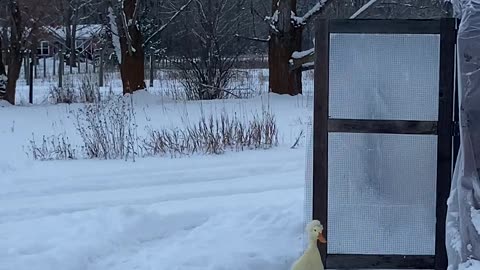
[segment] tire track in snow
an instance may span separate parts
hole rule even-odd
[[[38,218],[44,215],[57,215],[97,208],[139,204],[149,204],[168,201],[188,200],[194,198],[204,198],[214,196],[228,196],[237,194],[256,193],[267,191],[291,189],[299,188],[303,186],[303,176],[296,171],[289,171],[285,172],[277,172],[266,177],[259,181],[258,175],[200,182],[193,182],[173,185],[167,184],[152,185],[132,188],[127,188],[93,191],[84,191],[72,193],[33,197],[6,199],[0,199],[0,205],[2,205],[0,212],[1,219],[0,224],[12,220],[23,220],[32,217]]]
[[[260,167],[256,164],[250,164],[247,166],[222,166],[215,170],[215,175],[207,175],[212,172],[211,168],[202,169],[197,168],[193,169],[166,171],[153,170],[145,172],[141,172],[133,170],[126,174],[123,172],[113,172],[100,176],[93,174],[86,174],[79,176],[63,176],[55,181],[47,181],[46,177],[35,178],[35,182],[30,179],[34,177],[21,179],[21,181],[26,182],[23,186],[17,184],[17,190],[12,191],[7,189],[0,191],[0,198],[30,197],[51,196],[62,194],[72,194],[80,192],[116,190],[134,188],[178,184],[183,184],[203,182],[203,183],[227,179],[253,176],[271,176],[271,171],[280,172],[289,172],[298,168],[298,162],[286,162],[281,164],[283,166],[267,164]],[[72,187],[72,182],[78,184]],[[139,179],[134,181],[131,179]]]

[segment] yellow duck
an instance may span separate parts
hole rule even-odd
[[[313,220],[306,226],[306,230],[308,234],[309,238],[309,244],[307,248],[303,254],[292,266],[291,270],[324,270],[323,263],[317,245],[317,240],[324,244],[327,242],[323,234],[323,227],[321,223],[317,220]]]

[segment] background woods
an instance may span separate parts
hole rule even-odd
[[[269,2],[258,0],[163,0],[159,1],[147,0],[96,1],[90,0],[53,0],[55,2],[26,0],[1,0],[0,16],[2,58],[0,62],[0,96],[14,105],[16,82],[20,77],[21,65],[39,57],[54,57],[56,62],[62,59],[70,74],[83,63],[87,70],[90,62],[95,64],[90,69],[102,70],[104,64],[113,64],[117,66],[121,76],[124,95],[145,88],[146,68],[160,59],[176,59],[172,65],[178,70],[182,85],[191,99],[213,99],[238,96],[231,91],[230,82],[234,69],[242,64],[242,59],[258,60],[268,68],[269,80],[269,90],[274,93],[296,95],[302,93],[302,72],[312,68],[314,22],[316,18],[348,18],[370,1],[362,0],[273,0]],[[441,2],[434,0],[406,1],[379,0],[359,15],[358,18],[435,18],[449,16],[449,11],[445,9]],[[154,75],[153,70],[149,76],[151,82]]]

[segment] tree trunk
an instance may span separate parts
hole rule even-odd
[[[66,9],[64,15],[64,24],[66,37],[65,41],[67,50],[69,54],[68,63],[70,67],[70,72],[73,73],[73,67],[76,67],[75,55],[76,49],[76,24],[74,16],[75,16],[74,11],[73,11],[71,6],[69,5]]]
[[[10,104],[15,105],[16,85],[19,78],[22,62],[22,57],[20,53],[11,52],[9,66],[8,64],[8,69],[7,82],[5,100],[7,100]]]
[[[123,29],[120,38],[121,52],[122,58],[120,62],[120,70],[123,87],[123,94],[132,93],[138,90],[142,90],[146,88],[144,70],[144,59],[143,36],[136,23],[132,23],[128,25],[124,25],[124,23],[121,23],[119,29]],[[138,0],[124,0],[123,10],[127,23],[132,20],[136,22],[137,18],[133,18],[136,5]],[[120,16],[119,20],[123,20]],[[129,40],[128,35],[131,39]]]
[[[10,51],[8,59],[8,65],[7,84],[6,89],[5,100],[6,100],[13,105],[15,105],[16,84],[19,77],[23,58],[22,59],[21,46],[22,39],[21,26],[21,13],[19,10],[18,3],[15,1],[10,1],[9,6],[10,14],[12,23],[11,28]]]
[[[3,45],[2,47],[3,41],[2,36],[0,36],[0,75],[6,75],[5,64],[4,66],[3,59]]]
[[[3,51],[2,42],[2,38],[0,35],[0,99],[3,99],[6,93],[6,89],[7,79],[5,66],[3,62]]]
[[[292,12],[296,13],[296,0],[272,0],[272,9],[274,12],[278,9],[278,21],[276,25],[278,33],[272,30],[270,34],[271,38],[269,42],[268,58],[269,64],[269,88],[271,92],[281,94],[297,95],[302,93],[301,70],[290,71],[289,66],[289,61],[293,52],[296,51],[301,51],[302,39],[302,27],[294,27],[291,22],[291,14]]]
[[[293,33],[288,33],[284,36],[272,35],[269,44],[268,56],[269,74],[269,87],[271,92],[281,94],[297,95],[302,93],[302,73],[300,68],[290,72],[289,61],[294,51],[301,51],[301,31],[293,30]]]

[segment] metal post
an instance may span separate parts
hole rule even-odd
[[[46,73],[47,68],[46,63],[46,58],[48,57],[44,56],[43,59],[43,77],[46,78],[47,72]]]
[[[34,68],[34,76],[36,80],[38,77],[37,69],[38,63],[38,59],[36,54],[32,52],[32,57],[31,61],[33,62]]]
[[[154,57],[152,53],[150,56],[150,87],[153,87],[154,85]]]
[[[55,76],[56,74],[56,57],[57,56],[53,55],[53,74],[51,75]]]
[[[63,82],[64,64],[64,57],[62,49],[60,49],[59,52],[59,65],[58,72],[59,78],[58,87],[61,88],[63,87]]]
[[[23,60],[24,62],[24,74],[27,86],[29,83],[29,70],[28,59],[28,55],[25,55]]]
[[[104,86],[104,49],[103,47],[100,53],[99,71],[99,86],[102,87]]]
[[[29,77],[29,103],[32,104],[33,104],[33,82],[34,64],[34,55],[32,51],[30,54]]]

